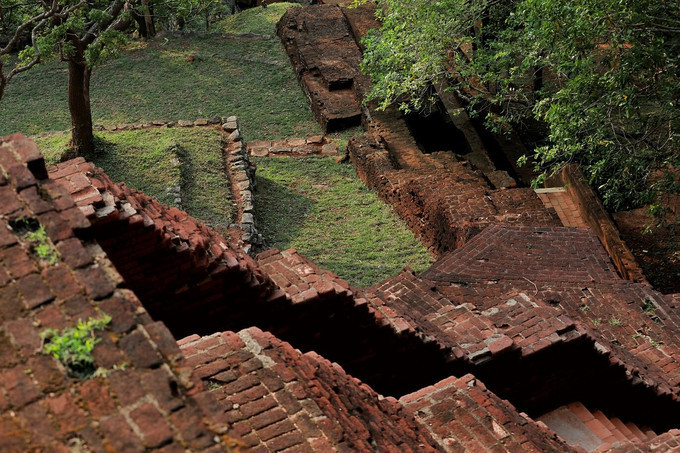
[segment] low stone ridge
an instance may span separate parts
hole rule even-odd
[[[327,141],[323,135],[313,136],[306,139],[302,138],[295,138],[277,141],[263,140],[250,142],[245,145],[250,156],[257,157],[291,156],[302,157],[312,155],[324,155],[329,156],[338,154],[338,149],[336,145]]]
[[[330,362],[313,352],[303,354],[270,334],[251,328],[237,333],[227,332],[204,337],[193,336],[180,340],[181,349],[208,390],[219,399],[219,406],[224,413],[221,421],[231,426],[229,434],[242,439],[252,452],[271,452],[285,450],[307,452],[349,451],[358,452],[389,451],[412,452],[431,452],[443,451],[411,414],[404,414],[403,407],[393,398],[383,398],[366,385],[347,375],[339,365]]]
[[[232,226],[242,231],[241,238],[244,244],[242,248],[247,254],[254,255],[264,247],[264,239],[257,229],[254,214],[255,166],[250,162],[248,150],[242,139],[236,116],[228,117],[222,127],[224,131],[230,134],[224,141],[223,155],[225,162],[225,168],[228,168],[228,176],[231,181],[232,190],[238,210],[237,215],[237,224]]]
[[[0,140],[0,441],[2,452],[42,451],[185,451],[231,451],[234,441],[225,435],[227,426],[219,424],[206,396],[196,398],[190,369],[181,365],[181,353],[168,329],[161,322],[154,322],[133,293],[120,287],[121,278],[96,242],[87,238],[90,225],[64,186],[48,179],[44,161],[33,142],[18,134]],[[92,353],[94,366],[102,369],[98,377],[83,381],[70,376],[67,367],[53,357],[42,352],[44,340],[40,334],[48,329],[65,329],[91,317],[98,318],[106,314],[113,318],[106,329],[95,333],[98,340]],[[47,234],[44,244],[50,248],[49,257],[39,254],[21,229],[27,225],[42,226]]]
[[[206,329],[214,328],[231,311],[230,304],[215,306],[214,302],[228,295],[231,304],[246,303],[254,299],[266,299],[275,292],[275,286],[246,253],[234,247],[212,230],[177,208],[168,208],[142,193],[127,187],[124,183],[116,184],[101,170],[79,158],[49,168],[50,176],[70,193],[79,209],[93,223],[87,232],[98,241],[125,280],[127,286],[134,291],[155,319],[162,319],[177,336],[186,328],[195,331],[194,322],[204,317],[206,308],[211,306],[213,327],[206,325]]]

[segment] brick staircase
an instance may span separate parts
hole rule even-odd
[[[553,410],[537,418],[537,420],[545,424],[571,445],[580,446],[588,451],[606,451],[616,446],[628,443],[644,443],[654,438],[658,435],[649,428],[639,426],[632,422],[625,422],[617,417],[610,417],[600,410],[590,410],[580,402],[573,402]]]

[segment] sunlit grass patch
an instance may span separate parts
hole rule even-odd
[[[264,158],[254,159],[257,165],[257,190],[255,194],[256,217],[259,230],[265,237],[268,246],[281,249],[294,248],[322,267],[332,271],[356,286],[369,286],[379,282],[408,266],[417,271],[424,271],[433,261],[426,249],[382,201],[361,182],[351,165],[337,163],[331,158],[312,157],[308,158]]]

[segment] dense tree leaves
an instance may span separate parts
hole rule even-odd
[[[680,191],[672,172],[680,162],[678,149],[680,116],[677,104],[680,97],[680,2],[676,0],[439,0],[382,0],[379,15],[384,27],[367,35],[364,69],[375,82],[370,97],[384,106],[396,102],[403,108],[424,108],[432,81],[447,76],[460,95],[470,101],[470,109],[485,113],[488,126],[501,130],[505,124],[521,125],[528,121],[538,120],[547,126],[543,145],[535,148],[535,161],[540,169],[550,173],[569,161],[579,163],[607,205],[614,210],[653,203],[658,211],[663,194]]]

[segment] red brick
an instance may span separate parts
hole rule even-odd
[[[29,186],[36,184],[36,180],[34,176],[25,166],[21,165],[16,165],[5,169],[10,181],[10,184],[13,185],[16,189],[20,190]]]
[[[98,300],[110,295],[115,288],[114,285],[99,266],[96,265],[76,270],[75,272],[77,280],[84,286],[88,296],[95,300]]]
[[[181,356],[181,352],[173,336],[163,322],[156,322],[155,323],[146,325],[145,328],[147,332],[158,349],[168,360],[173,360],[177,359]]]
[[[95,365],[106,369],[110,369],[115,365],[120,365],[124,363],[129,363],[128,358],[112,340],[111,338],[112,334],[106,331],[99,331],[94,335],[100,340],[96,345],[92,353]]]
[[[21,196],[28,206],[30,210],[32,210],[34,214],[40,214],[54,209],[52,203],[42,198],[38,191],[37,187],[33,186],[23,190],[20,194]]]
[[[54,299],[54,296],[39,274],[30,274],[18,279],[17,284],[19,289],[23,295],[24,301],[29,309],[32,309]]]
[[[281,390],[276,392],[274,396],[281,406],[291,415],[299,412],[302,408],[297,399],[291,393],[286,390]]]
[[[242,405],[248,402],[257,400],[270,393],[263,385],[257,385],[236,394],[229,396],[229,401],[236,404]]]
[[[27,367],[23,365],[18,365],[11,369],[4,372],[2,381],[4,385],[8,400],[13,407],[20,408],[38,399],[41,395],[39,390],[35,385],[27,372]]]
[[[6,331],[10,334],[14,344],[22,350],[22,354],[27,356],[37,352],[40,347],[41,347],[42,341],[36,328],[30,319],[26,318],[21,318],[6,324]]]
[[[29,257],[25,250],[20,246],[17,245],[0,251],[0,260],[4,262],[5,267],[14,278],[20,278],[30,273],[35,272],[38,270],[33,261]]]
[[[22,209],[23,205],[18,198],[13,188],[9,186],[0,186],[0,214],[6,215],[14,212],[20,209]]]
[[[66,391],[56,397],[48,397],[46,401],[50,411],[59,425],[62,432],[66,433],[75,431],[86,426],[88,422],[85,413],[76,403],[72,395]]]
[[[51,356],[43,354],[38,354],[29,359],[27,366],[31,371],[31,376],[37,381],[38,385],[44,393],[52,393],[60,390],[66,385],[66,377],[62,368],[59,367],[57,360]]]
[[[27,406],[19,412],[19,417],[23,423],[31,433],[31,439],[32,443],[42,445],[47,445],[58,437],[58,433],[52,424],[48,415],[47,411],[41,402],[37,402]]]
[[[25,307],[21,300],[20,294],[16,284],[11,283],[4,288],[0,287],[0,306],[0,322],[5,322],[17,319],[25,311]]]
[[[47,234],[51,240],[55,243],[59,241],[67,239],[73,236],[73,233],[67,221],[62,218],[60,214],[52,211],[37,216],[40,223],[44,227]]]
[[[109,326],[115,333],[126,333],[133,329],[136,325],[134,315],[131,304],[128,300],[114,296],[103,301],[99,305],[100,310],[112,317],[111,323]]]
[[[267,447],[275,451],[280,451],[294,446],[303,443],[305,440],[303,436],[298,432],[290,432],[274,438],[266,442]]]
[[[56,266],[51,266],[43,270],[42,275],[54,294],[61,299],[67,299],[74,296],[82,291],[74,279],[71,273],[67,267],[62,265],[58,265]]]
[[[152,448],[158,447],[168,442],[172,439],[173,434],[170,427],[161,414],[155,407],[148,403],[146,403],[141,406],[130,413],[130,415],[141,431],[145,445]]]
[[[162,409],[169,412],[182,407],[184,403],[178,392],[178,384],[164,368],[158,368],[153,370],[145,370],[142,374],[141,381],[146,391],[154,396]]]
[[[64,262],[71,268],[76,269],[88,265],[92,263],[92,258],[77,238],[71,238],[57,243],[57,248]]]
[[[18,421],[11,418],[9,414],[0,415],[0,442],[2,442],[2,446],[3,452],[12,453],[25,453],[28,449],[28,445],[26,444],[27,434],[19,425]]]
[[[84,382],[80,387],[80,396],[87,406],[89,413],[94,417],[98,419],[102,418],[107,415],[112,414],[116,409],[115,403],[113,399],[110,395],[107,387],[103,379],[92,379]]]
[[[127,406],[133,404],[145,395],[145,392],[136,375],[129,371],[115,371],[109,375],[109,384],[118,402],[121,406]]]
[[[89,228],[91,225],[85,214],[80,208],[76,207],[70,207],[72,208],[65,209],[60,213],[61,217],[66,221],[72,230],[77,232],[81,230]]]
[[[284,419],[287,417],[286,413],[278,407],[253,417],[250,420],[251,425],[256,429],[260,429]]]
[[[136,330],[119,340],[119,344],[122,349],[128,356],[130,358],[133,365],[138,368],[151,368],[161,364],[161,358],[152,346],[149,339],[140,331]]]
[[[100,428],[105,437],[106,441],[111,447],[113,451],[120,452],[128,452],[132,453],[145,451],[141,440],[137,436],[121,414],[117,414],[109,418],[100,421]]]
[[[188,407],[184,407],[174,412],[170,415],[171,423],[178,429],[190,448],[198,450],[205,448],[213,444],[212,435],[205,428],[198,413]]]
[[[15,244],[17,242],[17,238],[13,232],[9,230],[5,222],[0,221],[0,247],[4,247]],[[0,190],[2,189],[0,186]]]

